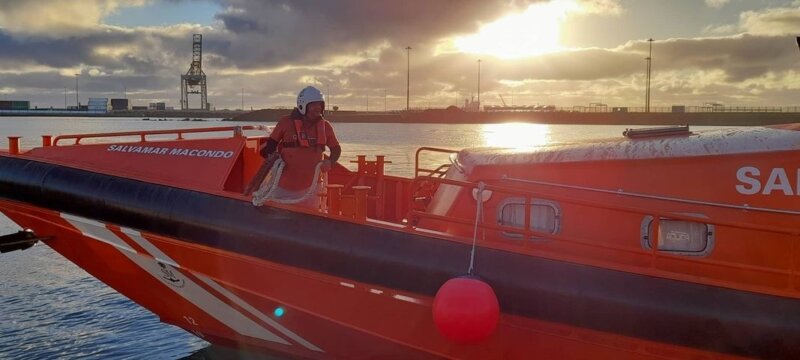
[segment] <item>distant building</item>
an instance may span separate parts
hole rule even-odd
[[[475,101],[474,98],[472,99],[465,99],[463,110],[469,112],[479,112],[481,109],[480,103],[479,101]]]
[[[92,113],[108,113],[108,98],[89,98],[87,106],[88,111]]]
[[[29,110],[30,108],[30,102],[28,101],[0,101],[0,110]]]
[[[166,106],[165,102],[157,102],[155,103],[150,103],[148,109],[149,110],[166,110]]]
[[[129,108],[129,103],[128,99],[111,99],[111,107],[113,111],[121,111],[128,110]]]
[[[148,106],[132,106],[131,110],[148,110]]]

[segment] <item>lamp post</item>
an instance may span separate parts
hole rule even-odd
[[[241,88],[241,109],[243,113],[244,111],[244,95],[243,88]]]
[[[67,87],[64,87],[64,110],[68,109],[67,108]]]
[[[75,80],[76,98],[76,102],[77,110],[80,110],[79,96],[78,89],[78,81],[80,74],[74,74],[75,76]]]
[[[410,94],[410,50],[413,49],[409,46],[406,47],[407,53],[407,105],[406,110],[409,111],[410,105],[410,100],[409,102]]]
[[[477,97],[478,107],[478,111],[480,111],[481,102],[480,101],[480,84],[481,76],[480,72],[481,68],[481,59],[479,59],[477,60],[478,66],[478,72],[477,91]]]
[[[650,43],[650,53],[647,57],[647,88],[645,91],[644,112],[650,112],[650,76],[651,66],[653,59],[653,39],[651,38],[646,40]]]

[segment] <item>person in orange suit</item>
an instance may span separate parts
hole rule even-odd
[[[267,158],[277,151],[284,162],[285,166],[273,196],[277,199],[295,199],[303,196],[311,186],[317,186],[317,181],[314,177],[317,164],[322,161],[320,172],[328,172],[338,160],[341,153],[341,147],[330,122],[324,118],[325,101],[322,92],[313,86],[307,86],[298,93],[297,100],[297,105],[290,115],[282,117],[274,128],[260,153],[263,157]],[[315,208],[319,206],[319,199],[315,194],[299,205]],[[329,158],[323,161],[326,146],[330,151]]]

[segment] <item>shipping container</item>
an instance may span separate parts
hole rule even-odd
[[[151,110],[165,110],[166,106],[167,105],[163,102],[158,102],[154,103],[150,103],[148,109]]]
[[[11,101],[11,110],[29,110],[30,108],[30,102],[28,101]]]
[[[94,113],[104,113],[108,112],[108,98],[89,98],[87,106],[89,112]]]
[[[112,110],[128,110],[129,106],[129,104],[128,99],[111,99],[111,106]]]
[[[12,102],[10,101],[0,101],[0,110],[11,110],[12,108]]]

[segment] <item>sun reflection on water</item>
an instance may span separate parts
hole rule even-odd
[[[484,146],[523,149],[530,148],[548,144],[550,141],[551,130],[549,125],[542,124],[520,123],[503,123],[499,124],[486,124],[482,125],[482,134]]]

